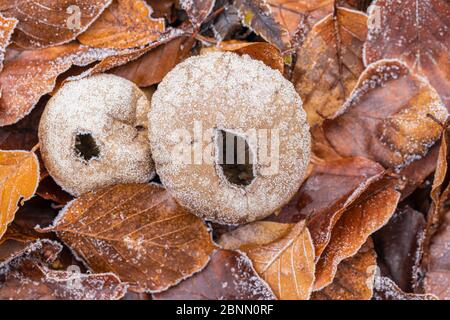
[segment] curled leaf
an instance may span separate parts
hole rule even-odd
[[[6,49],[8,46],[10,42],[11,37],[16,26],[18,22],[17,19],[13,18],[5,18],[0,12],[0,72],[3,68],[3,62]]]
[[[426,80],[413,74],[406,65],[397,60],[382,60],[369,66],[360,77],[355,89],[335,119],[324,121],[324,131],[327,139],[337,152],[343,156],[363,156],[378,162],[387,168],[401,167],[423,157],[429,149],[440,137],[442,128],[430,115],[439,121],[445,122],[448,115],[447,111],[437,93]]]
[[[437,300],[436,296],[432,294],[422,294],[406,293],[400,289],[394,281],[387,277],[377,276],[374,282],[374,300]]]
[[[0,151],[0,194],[2,195],[0,199],[0,238],[5,234],[8,224],[12,222],[17,211],[19,200],[23,205],[23,202],[30,199],[35,194],[39,181],[39,163],[35,154],[31,152],[21,151]]]
[[[180,5],[182,9],[186,11],[190,21],[194,26],[194,27],[199,28],[200,26],[205,20],[213,10],[215,4],[215,0],[180,0]]]

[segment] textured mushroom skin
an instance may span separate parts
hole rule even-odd
[[[43,159],[47,169],[56,182],[66,191],[76,196],[100,187],[120,183],[137,183],[149,181],[154,175],[154,164],[151,157],[147,134],[148,130],[147,114],[150,108],[150,103],[143,92],[131,82],[125,79],[112,75],[105,74],[66,83],[48,103],[42,116],[39,128],[40,147]],[[87,161],[77,153],[75,146],[76,138],[80,134],[90,134],[99,148],[99,155]]]
[[[193,57],[176,66],[162,81],[152,99],[152,106],[149,115],[149,138],[156,169],[164,185],[181,204],[197,215],[211,221],[228,224],[238,224],[261,219],[271,214],[289,201],[303,182],[310,157],[311,138],[301,99],[290,82],[285,79],[280,73],[247,56],[242,57],[232,53],[211,53],[204,55]],[[217,153],[215,142],[215,131],[221,129],[246,137],[250,148],[257,157],[254,166],[254,179],[250,185],[243,187],[230,184],[220,173],[216,164],[206,161],[196,162],[195,150],[204,150],[205,156],[214,157]],[[263,148],[259,139],[253,140],[248,136],[249,129],[266,130],[269,144],[273,133],[279,135],[279,164],[276,174],[267,174],[267,169],[273,164],[270,160],[263,162],[264,156],[272,157],[270,149]],[[184,143],[186,148],[192,147],[192,164],[172,160],[175,147],[178,151]],[[201,141],[193,138],[200,123],[203,135]],[[185,132],[187,137],[180,137],[180,132]]]

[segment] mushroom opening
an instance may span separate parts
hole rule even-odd
[[[221,172],[222,176],[230,183],[240,187],[244,187],[250,185],[255,178],[254,171],[254,155],[245,138],[228,131],[222,130],[217,130],[215,143],[217,156],[216,160],[218,165],[217,167]]]
[[[83,133],[81,134],[77,134],[75,138],[75,150],[77,155],[82,158],[86,161],[89,161],[94,158],[98,158],[100,154],[100,151],[98,146],[91,134],[87,133]]]

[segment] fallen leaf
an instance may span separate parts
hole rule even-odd
[[[314,279],[314,248],[310,234],[304,222],[300,222],[290,227],[292,228],[283,236],[269,243],[262,245],[251,243],[241,245],[240,250],[244,252],[252,261],[254,267],[257,272],[269,285],[279,300],[307,300],[310,296]]]
[[[199,28],[204,21],[209,16],[213,9],[216,1],[214,0],[179,0],[180,6],[182,9],[186,11],[190,21],[195,28]]]
[[[269,43],[263,42],[243,42],[232,40],[228,41],[222,41],[219,45],[215,47],[203,48],[202,52],[220,51],[233,52],[239,55],[248,55],[252,58],[256,60],[260,60],[273,69],[278,70],[283,74],[284,70],[284,61],[281,53],[278,48],[273,45]]]
[[[388,187],[370,196],[365,201],[361,201],[344,213],[333,228],[330,240],[327,246],[323,252],[316,265],[316,280],[314,286],[315,291],[321,290],[332,282],[336,274],[338,266],[344,259],[354,256],[366,241],[370,235],[385,225],[394,213],[400,197],[400,193]]]
[[[276,299],[270,288],[256,273],[253,268],[250,260],[244,255],[236,251],[222,250],[218,250],[213,254],[209,263],[202,271],[185,280],[176,286],[169,289],[161,293],[157,293],[153,295],[156,300],[272,300]]]
[[[157,18],[165,18],[169,23],[173,23],[175,19],[174,14],[176,2],[178,0],[146,0],[146,1],[150,6],[153,10],[153,12],[152,16],[153,16]]]
[[[413,74],[403,63],[397,60],[381,60],[371,65],[363,72],[352,94],[333,120],[326,120],[323,125],[326,138],[338,153],[343,156],[362,156],[378,162],[386,168],[400,168],[424,156],[432,145],[440,138],[442,127],[427,115],[431,115],[437,120],[445,122],[448,114],[437,93],[426,80]]]
[[[406,293],[401,290],[390,278],[379,276],[375,278],[374,285],[374,300],[437,300],[437,296],[430,294],[420,294]]]
[[[50,175],[49,175],[40,180],[38,190],[37,188],[36,194],[43,198],[43,199],[50,200],[60,205],[65,205],[73,199],[73,197],[59,186]]]
[[[125,49],[129,48],[145,46],[158,40],[161,35],[165,32],[165,24],[164,19],[155,19],[150,16],[152,10],[144,0],[115,0],[95,22],[83,33],[77,38],[81,43],[87,46],[101,48]]]
[[[48,264],[55,260],[63,247],[56,242],[48,240],[39,240],[28,245],[20,254],[13,257],[7,262],[0,264],[0,299],[28,300],[117,300],[121,298],[125,295],[127,288],[115,275],[110,273],[98,274],[83,274],[77,269],[62,271],[50,269]]]
[[[0,11],[4,16],[16,18],[19,22],[14,33],[13,40],[19,46],[27,49],[42,48],[64,44],[76,39],[77,36],[88,28],[112,2],[112,0],[67,0],[63,1],[45,0],[36,0],[32,1],[22,0],[0,0]]]
[[[195,42],[195,39],[189,36],[180,36],[157,47],[135,60],[124,65],[111,70],[110,72],[116,75],[120,76],[129,80],[141,87],[147,87],[160,82],[165,76],[171,70],[179,63],[188,57]]]
[[[417,275],[421,257],[421,250],[425,226],[425,220],[423,214],[414,210],[408,206],[396,212],[387,225],[385,226],[374,235],[374,238],[380,258],[388,270],[390,276],[400,287],[404,291],[411,292],[417,283]]]
[[[271,220],[290,223],[302,220],[307,218],[307,224],[312,236],[315,249],[316,259],[320,256],[330,240],[331,232],[336,223],[344,212],[348,208],[367,190],[369,186],[380,179],[384,175],[384,170],[379,164],[364,158],[357,157],[315,163],[311,174],[308,178],[302,185],[299,191],[287,206],[285,206],[277,216],[272,216]]]
[[[0,75],[0,87],[2,88],[3,94],[0,100],[0,126],[13,124],[26,116],[34,107],[42,96],[52,91],[55,85],[58,75],[66,71],[73,65],[85,66],[110,55],[117,54],[114,50],[93,49],[73,43],[67,45],[44,49],[18,52],[13,56],[8,59],[6,59],[4,69]]]
[[[301,42],[303,41],[295,38],[305,37],[315,24],[329,14],[333,12],[333,6],[334,0],[298,0],[294,1],[290,0],[268,0],[267,2],[271,9],[277,22],[286,29],[292,42]]]
[[[3,62],[6,49],[8,46],[10,42],[11,37],[18,22],[18,20],[14,18],[5,18],[0,12],[0,72],[3,68]]]
[[[31,152],[21,151],[0,151],[0,193],[2,196],[0,199],[0,239],[5,233],[8,225],[12,222],[17,211],[19,202],[22,204],[34,195],[39,182],[39,163],[35,154]]]
[[[42,231],[53,231],[96,272],[114,272],[122,280],[130,283],[138,288],[151,292],[162,291],[201,270],[207,263],[210,255],[215,248],[210,235],[202,220],[187,212],[177,204],[165,189],[155,184],[129,184],[127,185],[118,185],[87,193],[67,205],[62,211],[52,226]]]
[[[369,9],[370,17],[368,41],[365,46],[365,58],[367,65],[380,59],[395,58],[403,60],[415,72],[427,77],[430,82],[435,88],[448,108],[450,108],[450,37],[449,33],[450,19],[450,3],[445,0],[400,0],[396,1],[382,0],[376,0]]]
[[[367,16],[363,13],[343,8],[337,8],[336,12],[329,15],[314,26],[297,52],[297,61],[293,73],[293,82],[303,101],[303,106],[308,116],[308,121],[311,126],[321,123],[323,118],[328,118],[336,113],[352,92],[361,74],[365,69],[362,57],[363,46],[367,35]]]
[[[278,239],[287,233],[293,226],[292,224],[272,222],[270,221],[256,221],[239,227],[222,235],[218,241],[218,243],[222,248],[232,250],[237,250],[243,245],[263,245],[268,244]]]
[[[450,300],[450,245],[449,247],[450,239],[450,212],[447,212],[440,229],[432,239],[429,249],[429,256],[427,260],[426,271],[424,282],[424,286],[425,292],[433,294],[444,300]]]
[[[290,47],[287,31],[276,21],[271,13],[271,9],[266,2],[258,0],[236,0],[234,5],[238,8],[239,14],[244,25],[248,27],[268,42],[273,44],[283,52]]]
[[[312,300],[371,300],[373,293],[373,284],[377,268],[376,260],[377,256],[374,249],[372,240],[369,238],[368,240],[358,252],[357,254],[343,261],[339,264],[335,278],[332,283],[320,291],[312,293]]]

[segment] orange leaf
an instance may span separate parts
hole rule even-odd
[[[18,22],[17,19],[13,18],[5,18],[0,12],[0,72],[3,68],[3,64],[4,56],[5,51],[8,46],[9,45],[11,36]]]
[[[165,30],[165,24],[164,19],[154,19],[150,17],[152,10],[143,0],[116,0],[85,32],[77,38],[82,44],[93,47],[123,49],[144,46],[159,39]]]
[[[338,265],[345,259],[354,256],[366,241],[370,235],[385,225],[394,213],[397,207],[400,196],[398,192],[391,188],[386,188],[370,196],[366,201],[356,204],[350,209],[344,213],[333,229],[330,241],[316,265],[316,281],[314,285],[315,291],[322,289],[332,282],[336,274]]]
[[[35,153],[24,151],[0,151],[0,234],[0,238],[5,234],[8,224],[13,221],[15,214],[18,209],[18,202],[23,202],[30,199],[35,193],[39,183],[39,163]]]
[[[427,77],[430,82],[436,89],[450,111],[450,36],[449,32],[450,18],[450,2],[446,0],[400,0],[394,1],[376,0],[369,10],[370,14],[369,33],[368,40],[365,46],[365,61],[369,64],[381,59],[388,59],[397,58],[403,61],[415,72]],[[398,17],[401,11],[401,18]]]
[[[367,31],[367,16],[363,13],[343,8],[338,8],[335,14],[331,14],[315,25],[296,54],[298,58],[293,72],[293,82],[303,101],[303,106],[308,116],[308,120],[311,126],[321,123],[323,118],[327,118],[335,114],[352,92],[364,68],[362,56],[363,45],[366,39]]]
[[[47,0],[0,0],[0,12],[7,17],[13,17],[20,21],[13,36],[13,41],[19,46],[27,49],[42,48],[64,44],[74,40],[77,36],[88,28],[112,2],[112,0],[67,0],[63,1]]]
[[[371,238],[366,242],[356,255],[345,260],[339,264],[335,278],[332,283],[320,291],[313,293],[312,298],[314,300],[371,300],[373,293],[373,284],[377,268],[376,255]]]
[[[291,226],[287,233],[283,236],[269,243],[263,245],[254,243],[244,244],[240,247],[241,251],[245,252],[252,261],[254,267],[257,272],[269,285],[278,299],[285,300],[295,299],[304,300],[309,299],[312,289],[315,268],[314,263],[314,248],[310,234],[303,221]]]
[[[178,205],[165,189],[154,184],[129,184],[113,186],[87,193],[67,205],[62,211],[52,226],[43,231],[53,231],[96,272],[115,272],[121,280],[131,283],[141,289],[152,292],[164,290],[199,271],[208,263],[210,254],[216,249],[210,235],[202,220],[191,214]]]

